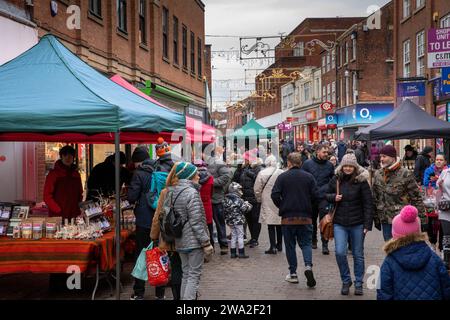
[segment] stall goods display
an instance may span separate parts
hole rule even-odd
[[[13,237],[14,235],[14,228],[20,227],[20,225],[24,220],[28,218],[30,207],[26,206],[14,206],[12,209],[11,217],[9,221],[9,225],[7,231],[7,236]]]

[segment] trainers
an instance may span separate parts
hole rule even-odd
[[[307,280],[307,286],[311,288],[315,287],[316,285],[316,280],[314,278],[313,272],[311,267],[307,267],[304,273]]]
[[[254,240],[252,242],[251,240],[250,247],[250,248],[254,248],[258,246],[259,245],[258,241]]]
[[[131,300],[144,300],[144,297],[141,295],[137,295],[135,294],[131,296],[130,299]]]
[[[298,280],[297,274],[293,273],[295,274],[288,274],[285,279],[285,281],[292,283],[296,283],[300,282]]]
[[[363,287],[361,286],[355,286],[355,289],[354,294],[357,296],[362,296],[363,294]]]
[[[344,283],[342,286],[341,293],[341,295],[349,295],[350,287],[352,286],[352,282],[348,283]],[[355,290],[356,292],[356,289]]]

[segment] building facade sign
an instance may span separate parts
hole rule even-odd
[[[428,68],[437,68],[450,67],[450,28],[446,28],[438,29],[433,28],[428,30],[428,41],[427,45],[428,59]]]

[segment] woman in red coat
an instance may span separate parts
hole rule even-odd
[[[60,216],[64,219],[68,219],[75,218],[80,215],[79,201],[80,203],[83,198],[83,191],[81,177],[76,166],[74,165],[75,153],[75,149],[70,146],[64,146],[59,153],[61,159],[56,162],[54,168],[47,175],[44,187],[44,200],[49,209],[49,217],[56,217]]]
[[[213,214],[211,198],[212,198],[213,190],[214,179],[212,175],[208,171],[205,162],[204,161],[195,162],[195,164],[198,168],[198,173],[200,177],[200,181],[199,182],[201,186],[200,193],[204,208],[208,227],[210,235],[210,240],[212,245],[214,245],[213,234]]]

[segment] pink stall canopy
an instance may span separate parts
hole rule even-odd
[[[207,125],[203,123],[199,120],[186,116],[186,126],[187,132],[186,137],[188,141],[195,142],[213,142],[215,139],[215,129],[211,126]],[[142,92],[120,76],[116,74],[112,77],[110,79],[121,86],[138,95],[162,107],[170,109],[156,100]]]

